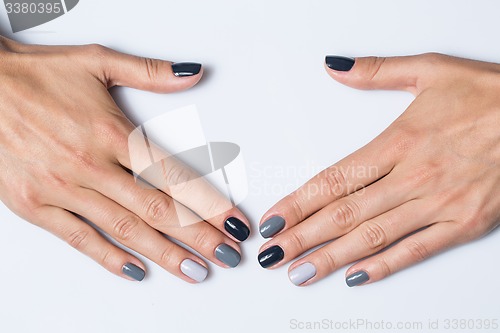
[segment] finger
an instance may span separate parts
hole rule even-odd
[[[201,218],[179,203],[175,204],[173,199],[164,193],[154,188],[148,188],[146,184],[137,183],[132,176],[119,167],[106,176],[107,181],[96,184],[96,189],[122,206],[126,207],[155,229],[178,240],[194,249],[209,260],[223,267],[235,267],[239,264],[241,257],[239,246],[231,239],[209,224],[203,221],[197,223]],[[188,221],[186,226],[181,227],[179,220]]]
[[[86,51],[89,56],[93,70],[109,87],[116,86],[125,86],[138,89],[161,93],[166,93],[184,90],[193,86],[200,80],[203,73],[202,64],[186,62],[182,63],[177,63],[144,57],[135,56],[122,53],[113,50],[99,45],[86,46]]]
[[[298,189],[281,200],[266,212],[262,217],[259,230],[263,238],[269,238],[298,224],[330,203],[365,187],[388,174],[394,167],[397,155],[392,148],[388,148],[388,141],[386,136],[382,134],[367,145],[318,174]]]
[[[430,225],[433,221],[434,216],[437,215],[438,207],[429,200],[417,199],[408,202],[384,214],[378,216],[362,224],[351,232],[329,244],[313,252],[291,265],[289,269],[289,276],[293,277],[296,272],[293,271],[303,263],[311,263],[316,269],[314,277],[306,281],[298,281],[300,284],[307,285],[321,279],[347,264],[360,259],[377,252],[405,236],[423,227]],[[425,210],[421,207],[427,207]],[[418,215],[414,214],[418,211]]]
[[[39,216],[36,222],[39,225],[65,241],[70,245],[82,253],[88,256],[94,260],[109,271],[124,278],[135,281],[141,281],[145,275],[145,267],[142,262],[130,254],[115,246],[106,240],[93,228],[72,214],[60,208],[48,206],[41,209]]]
[[[199,221],[206,221],[236,241],[245,241],[250,235],[250,226],[248,220],[240,210],[234,206],[232,202],[190,168],[150,142],[149,148],[152,155],[157,162],[141,173],[141,176],[154,186],[175,199],[175,203],[179,203],[193,211],[200,217]],[[109,187],[102,190],[106,195],[114,197],[113,193],[118,193],[117,189],[125,184],[125,194],[129,196],[129,200],[136,200],[134,207],[148,205],[139,199],[145,197],[139,193],[141,189],[133,185],[134,179],[129,175],[117,173],[117,177],[110,175],[115,181],[96,186]],[[128,151],[120,151],[117,157],[119,162],[127,168],[132,169]],[[179,219],[180,225],[188,225],[193,223],[191,219]],[[176,209],[186,210],[176,205]],[[123,206],[129,207],[127,203]]]
[[[417,95],[428,85],[427,78],[431,77],[435,68],[432,64],[434,60],[439,59],[440,55],[434,54],[427,54],[423,55],[398,57],[371,57],[349,58],[338,56],[327,56],[325,59],[325,67],[329,75],[342,84],[359,89],[375,89],[398,90],[405,90]]]
[[[442,222],[436,224],[409,237],[400,242],[386,251],[364,260],[349,268],[346,274],[346,282],[350,287],[378,281],[401,270],[424,260],[440,252],[457,245],[461,242],[461,229],[457,223],[451,222]]]
[[[350,232],[364,222],[401,205],[411,199],[409,195],[410,187],[400,186],[394,187],[394,184],[402,184],[393,172],[380,180],[359,191],[331,203],[298,225],[279,234],[270,241],[262,246],[261,251],[274,246],[279,246],[285,254],[283,260],[272,267],[278,267],[293,259],[316,246],[344,235]]]
[[[193,254],[168,240],[162,235],[148,225],[136,215],[96,191],[80,188],[68,202],[63,203],[63,207],[90,220],[115,240],[131,249],[140,253],[159,265],[172,274],[190,283],[202,282],[208,274],[208,270],[204,262]]]

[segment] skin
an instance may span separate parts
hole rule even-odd
[[[128,137],[135,127],[118,108],[107,90],[113,86],[124,86],[160,93],[170,93],[190,88],[200,80],[203,72],[191,77],[175,77],[170,62],[122,54],[98,45],[76,46],[48,46],[26,45],[0,37],[0,123],[0,199],[15,213],[26,220],[53,233],[115,274],[128,279],[122,272],[123,264],[132,263],[145,270],[145,266],[140,260],[106,240],[95,228],[78,218],[76,214],[89,220],[116,241],[148,258],[179,278],[191,283],[196,283],[180,271],[181,262],[188,258],[206,267],[206,263],[200,258],[165,238],[163,233],[193,248],[207,259],[222,267],[227,267],[215,257],[214,250],[220,244],[225,243],[240,252],[237,240],[224,230],[224,221],[229,217],[235,217],[249,225],[243,214],[206,182],[200,181],[178,188],[176,200],[194,212],[184,209],[182,213],[194,220],[201,218],[203,222],[181,228],[168,187],[148,188],[137,183],[130,173],[131,166],[128,143]],[[194,173],[180,163],[169,163],[164,172],[165,178],[177,184],[193,177]],[[153,147],[155,156],[170,156],[157,147]],[[213,215],[214,211],[225,213]]]
[[[306,262],[312,263],[317,271],[314,277],[301,285],[305,286],[318,281],[346,265],[358,261],[346,271],[346,276],[364,271],[369,275],[368,284],[377,281],[451,247],[479,238],[497,227],[500,221],[500,65],[456,58],[437,54],[426,54],[417,56],[388,58],[356,58],[354,67],[348,72],[335,71],[326,67],[328,74],[338,82],[357,89],[384,89],[409,91],[416,97],[408,109],[383,132],[367,145],[317,175],[300,188],[277,203],[262,218],[261,223],[277,214],[286,220],[285,228],[261,247],[262,251],[274,245],[282,246],[285,254],[284,259],[271,268],[282,266],[312,248],[325,242],[329,243],[295,262],[289,267],[289,271]]]

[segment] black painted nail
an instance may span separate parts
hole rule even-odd
[[[364,271],[359,271],[350,275],[346,278],[346,284],[350,287],[352,287],[357,286],[366,282],[369,280],[369,275]]]
[[[122,272],[129,277],[137,281],[141,281],[144,279],[145,275],[145,271],[141,268],[136,265],[131,263],[126,263],[122,268]]]
[[[284,253],[283,249],[279,246],[275,245],[265,250],[259,254],[258,259],[260,264],[263,268],[267,268],[281,261],[284,257]]]
[[[198,63],[184,62],[180,63],[176,63],[172,64],[172,68],[173,72],[176,77],[183,77],[192,76],[197,74],[200,72],[202,65]]]
[[[326,56],[325,61],[327,66],[331,69],[338,71],[350,71],[354,65],[356,61],[352,58],[345,57],[339,56]]]
[[[243,241],[247,239],[250,233],[249,229],[243,222],[238,219],[234,217],[229,217],[225,222],[224,226],[226,231],[230,233],[231,235],[240,241]]]

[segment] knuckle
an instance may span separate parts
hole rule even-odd
[[[325,194],[330,195],[337,196],[341,196],[345,194],[347,187],[347,178],[345,174],[340,169],[336,167],[332,167],[332,168],[325,170],[325,174],[323,180],[323,184],[322,188],[325,190]]]
[[[154,81],[158,80],[159,75],[160,71],[159,66],[160,68],[160,64],[158,60],[146,57],[142,57],[141,59],[144,65],[145,71],[146,69],[146,74],[148,78],[150,81]]]
[[[172,267],[173,265],[174,256],[173,255],[173,250],[171,246],[166,246],[162,251],[159,259],[160,265],[162,265],[164,267]]]
[[[418,188],[434,180],[438,177],[439,173],[439,165],[434,162],[429,162],[415,168],[407,177],[407,183],[412,187]]]
[[[383,57],[371,57],[367,59],[367,68],[369,68],[360,75],[363,75],[365,80],[369,81],[373,81],[377,79],[380,72],[387,58]]]
[[[297,221],[301,221],[305,219],[306,217],[303,210],[300,202],[297,196],[293,195],[289,198],[291,199],[290,203],[292,208],[292,210],[297,218]]]
[[[326,265],[326,267],[330,272],[334,271],[339,267],[337,263],[337,260],[332,252],[328,251],[322,251],[322,264]]]
[[[112,251],[108,250],[105,250],[103,254],[101,256],[101,265],[105,267],[112,267],[113,265],[113,255]]]
[[[393,274],[393,272],[391,268],[385,259],[382,258],[377,261],[377,265],[379,268],[379,270],[381,278],[384,278],[389,276]]]
[[[94,133],[105,142],[114,146],[119,145],[120,147],[128,145],[128,132],[124,128],[123,124],[119,120],[115,119],[110,119],[106,120],[103,120],[95,123]]]
[[[441,63],[445,58],[446,57],[442,54],[434,52],[429,52],[421,55],[421,58],[423,62],[427,64],[432,66]]]
[[[409,126],[402,121],[397,121],[392,125],[391,130],[391,137],[389,140],[389,146],[396,156],[403,158],[407,156],[415,147],[418,141],[418,132],[410,126]]]
[[[99,169],[97,160],[95,155],[87,151],[77,150],[73,152],[73,161],[80,170],[90,171],[93,172]]]
[[[84,45],[84,51],[89,55],[95,57],[103,57],[108,53],[109,49],[106,47],[100,44],[96,43],[91,43],[93,44]]]
[[[309,249],[308,244],[302,233],[298,231],[290,233],[287,237],[286,241],[290,247],[297,250],[297,252],[305,251],[305,250]],[[287,247],[286,245],[285,248]]]
[[[361,233],[362,238],[369,249],[373,250],[377,250],[386,246],[387,244],[387,237],[385,232],[383,228],[379,225],[375,223],[368,222],[364,224],[363,229]]]
[[[67,241],[69,245],[78,250],[82,250],[86,245],[88,241],[88,237],[89,235],[88,231],[84,230],[76,230],[69,235]]]
[[[180,165],[176,165],[165,171],[164,179],[168,187],[175,186],[176,191],[182,191],[186,190],[190,180],[192,180],[194,177],[191,171],[187,167]]]
[[[335,208],[330,216],[331,223],[337,227],[341,230],[346,231],[352,229],[360,214],[360,209],[357,203],[353,201],[346,201]]]
[[[195,247],[199,250],[203,249],[207,247],[211,244],[211,234],[206,230],[200,230],[196,235],[194,241]]]
[[[415,240],[411,240],[406,244],[406,248],[409,253],[410,257],[417,262],[420,262],[426,259],[430,256],[430,254],[427,248],[424,244],[419,241]]]
[[[137,235],[138,231],[139,223],[138,219],[132,215],[127,215],[116,220],[113,224],[113,230],[115,237],[122,241],[130,241],[134,239]]]
[[[171,204],[170,200],[164,195],[155,194],[154,196],[146,200],[146,213],[148,220],[156,224],[165,222],[168,217]]]
[[[41,197],[36,189],[34,185],[28,182],[22,182],[19,186],[17,195],[14,196],[10,206],[13,211],[20,215],[24,217],[30,217],[35,215],[36,211],[42,204],[40,200]]]

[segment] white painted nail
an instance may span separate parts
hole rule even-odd
[[[198,282],[203,282],[207,276],[208,275],[208,271],[205,267],[194,261],[190,259],[185,259],[181,264],[180,269],[181,267],[181,270],[185,275]]]
[[[295,269],[289,272],[289,278],[293,284],[297,285],[297,286],[307,281],[316,275],[316,269],[314,265],[310,263],[305,263],[295,268]]]

